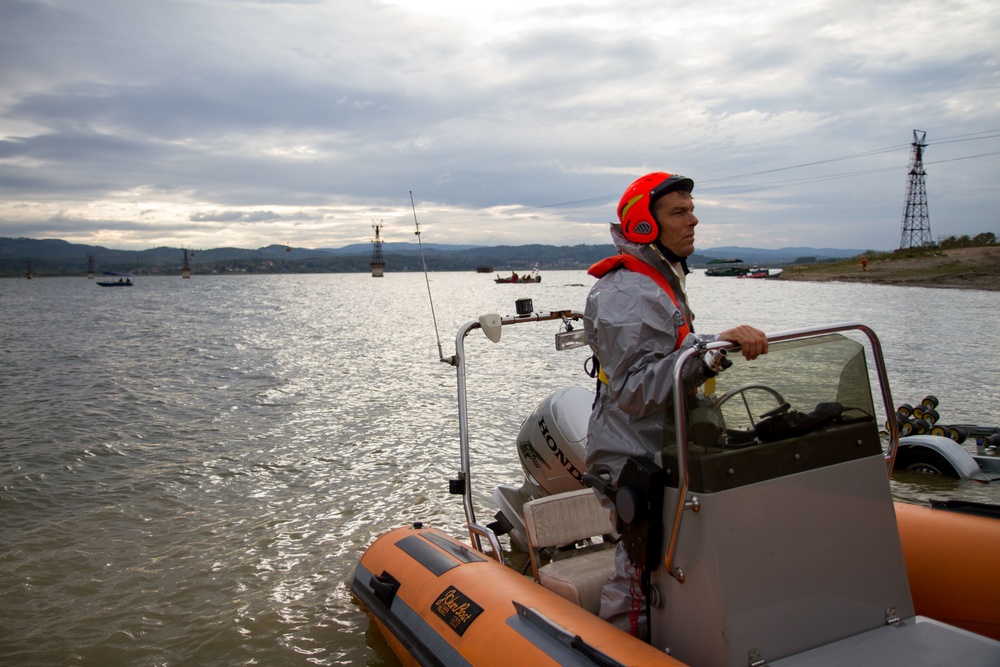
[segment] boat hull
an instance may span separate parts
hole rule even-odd
[[[397,657],[406,665],[458,664],[463,665],[519,664],[542,665],[594,665],[583,654],[594,651],[617,663],[672,666],[684,664],[627,634],[509,568],[468,547],[441,531],[417,526],[392,530],[376,540],[365,552],[354,573],[351,590],[372,617]],[[1000,641],[1000,617],[996,612],[1000,591],[995,559],[1000,550],[1000,519],[970,515],[895,502],[896,517],[916,614]]]
[[[622,664],[678,666],[683,664],[611,625],[516,572],[472,550],[437,529],[399,528],[378,538],[365,553],[355,571],[350,589],[372,616],[399,659],[406,665],[450,664],[489,665],[493,664],[546,665],[594,665],[584,654],[592,650]]]
[[[973,515],[896,502],[896,515],[910,587],[916,613],[1000,641],[1000,578],[997,567],[997,559],[1000,554],[1000,518]]]

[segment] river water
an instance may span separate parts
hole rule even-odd
[[[395,664],[392,657],[348,592],[348,579],[364,547],[387,529],[417,521],[464,536],[461,499],[447,494],[447,481],[458,469],[455,369],[439,361],[435,318],[445,356],[453,353],[456,328],[486,312],[514,315],[514,299],[532,298],[535,311],[582,307],[592,279],[581,271],[545,272],[541,285],[495,285],[491,275],[456,273],[361,275],[141,277],[133,288],[101,288],[83,277],[0,281],[0,663],[15,665],[264,665]],[[746,322],[772,332],[844,321],[868,323],[882,339],[896,405],[936,394],[943,423],[992,423],[1000,375],[994,360],[1000,293],[865,285],[736,280],[692,275],[688,282],[700,332]],[[591,388],[582,370],[583,350],[570,351],[552,363],[550,351],[535,348],[514,328],[499,347],[468,339],[470,416],[481,515],[491,514],[486,498],[495,483],[520,481],[513,440],[520,422],[548,390],[571,384]],[[1000,502],[1000,487],[909,474],[892,481],[896,498],[920,503],[931,497]]]

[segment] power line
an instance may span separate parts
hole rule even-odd
[[[963,160],[983,157],[987,157],[996,155],[1000,155],[1000,151],[970,156],[961,157],[935,161],[931,162],[927,162],[924,164],[938,164]]]
[[[908,168],[903,166],[894,166],[883,168],[846,172],[835,174],[830,174],[754,184],[740,185],[731,186],[730,192],[749,192],[795,185],[800,185],[829,180],[836,180],[887,172],[900,171]],[[924,165],[933,165],[970,159],[1000,155],[1000,151],[988,153],[933,161],[925,161]],[[708,186],[707,188],[699,187],[700,191],[707,189],[712,192],[718,192],[721,188]]]
[[[733,180],[750,176],[761,175],[818,165],[881,154],[898,151],[901,148],[897,146],[861,153],[805,163],[755,172],[751,172],[733,176],[714,179],[700,180],[698,184],[710,184],[724,181]]]
[[[824,181],[838,180],[900,170],[904,168],[896,166],[876,169],[863,170],[833,174],[829,174],[778,181],[742,185],[738,184],[730,186],[699,188],[699,190],[707,190],[711,192],[723,192],[734,193],[753,192],[797,185],[801,185]]]
[[[711,186],[721,183],[756,176],[769,174],[895,152],[911,148],[909,143],[836,157],[766,170],[710,179],[699,180],[699,191],[718,192],[723,189]],[[734,193],[751,192],[790,186],[808,184],[821,181],[842,179],[900,170],[907,167],[900,166],[847,172],[842,173],[752,184],[734,185],[726,191]],[[617,194],[534,206],[525,206],[520,210],[530,210],[567,207],[577,210],[584,210],[598,207],[614,201],[621,195]],[[928,143],[927,146],[983,140],[1000,137],[1000,130],[991,130],[952,136]],[[924,163],[930,165],[1000,155],[999,151],[934,161]]]

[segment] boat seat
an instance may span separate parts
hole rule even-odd
[[[552,547],[565,547],[590,538],[616,534],[608,508],[603,507],[592,489],[587,488],[549,496],[524,503],[523,512],[533,576],[543,586],[596,615],[600,606],[601,591],[606,580],[614,571],[614,550],[612,542],[603,542],[581,549],[557,550],[552,560],[541,566],[542,551]]]

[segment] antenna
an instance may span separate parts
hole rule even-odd
[[[932,246],[926,191],[925,176],[922,160],[923,149],[927,146],[925,140],[926,132],[914,129],[910,166],[900,244],[899,249]]]
[[[434,310],[430,287],[428,274],[422,248],[421,235],[413,201],[412,191],[409,191],[414,220],[416,229],[415,234],[417,236],[419,249],[427,288],[431,311],[439,353],[440,361],[448,363],[455,364],[455,358],[446,359],[444,356]]]

